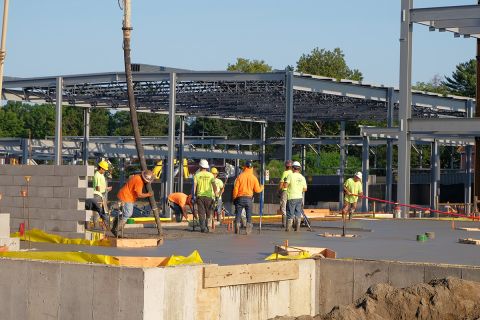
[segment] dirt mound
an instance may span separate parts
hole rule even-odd
[[[329,313],[323,316],[294,318],[290,317],[278,317],[275,319],[300,319],[305,320],[309,319],[322,320],[358,320],[363,319],[382,320],[389,319],[393,320],[410,319],[434,320],[441,319],[457,319],[468,320],[480,319],[480,283],[452,278],[434,280],[427,284],[418,284],[407,288],[399,289],[386,284],[378,284],[369,288],[366,294],[351,305],[336,307]]]

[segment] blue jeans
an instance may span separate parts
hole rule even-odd
[[[239,197],[234,200],[235,210],[235,223],[240,223],[241,219],[242,208],[243,209],[245,209],[246,215],[247,223],[251,223],[252,205],[252,197]]]
[[[126,202],[123,204],[122,211],[122,220],[125,221],[132,216],[133,212],[134,203]]]
[[[221,214],[222,212],[223,205],[222,198],[220,197],[216,199],[217,201],[217,205],[215,209],[218,214]]]
[[[287,200],[287,219],[293,219],[294,216],[298,218],[301,218],[303,213],[302,203],[302,199],[289,199],[291,200]]]

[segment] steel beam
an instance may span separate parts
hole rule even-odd
[[[293,145],[292,141],[293,133],[293,115],[294,111],[293,88],[293,72],[289,71],[286,74],[285,97],[286,95],[285,103],[286,101],[285,132],[285,151],[284,160],[292,160],[292,151]]]
[[[363,138],[362,157],[362,174],[363,178],[362,179],[363,191],[364,195],[368,197],[369,195],[368,189],[369,185],[368,183],[369,169],[369,140],[368,136]],[[362,198],[362,212],[368,212],[368,199],[366,198]]]
[[[480,5],[465,5],[463,6],[451,6],[443,7],[421,8],[411,9],[411,19],[410,17],[412,23],[419,23],[432,21],[449,20],[479,19],[480,15]]]
[[[55,113],[56,111],[55,122],[55,157],[54,159],[55,165],[62,165],[62,112],[63,94],[62,96],[63,90],[63,81],[62,77],[56,77],[56,106]]]
[[[440,133],[444,135],[457,136],[464,136],[469,137],[476,136],[480,136],[480,119],[476,118],[439,118],[437,119],[409,119],[408,124],[410,130],[413,134],[418,133]]]

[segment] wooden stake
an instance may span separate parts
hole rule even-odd
[[[8,16],[9,0],[4,0],[4,7],[3,16],[2,31],[0,49],[0,101],[3,94],[3,84],[4,66],[4,62],[6,54],[6,39],[8,20]]]

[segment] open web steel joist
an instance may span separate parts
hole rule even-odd
[[[399,95],[398,90],[392,90],[392,96],[388,97],[388,87],[363,84],[352,81],[341,80],[294,73],[291,82],[286,81],[289,72],[280,71],[269,73],[247,74],[231,72],[176,72],[176,115],[230,118],[239,120],[279,122],[287,121],[286,110],[288,86],[292,86],[293,94],[293,120],[298,121],[329,120],[385,120],[387,116],[388,99],[393,99],[395,116],[397,114]],[[61,76],[63,83],[62,97],[64,102],[74,106],[85,107],[106,107],[116,109],[127,108],[126,83],[123,73],[103,73],[95,74]],[[135,90],[138,111],[168,113],[169,108],[170,84],[170,73],[160,72],[134,73]],[[38,102],[56,102],[57,76],[45,78],[12,79],[5,81],[3,95],[5,99]],[[464,117],[466,99],[461,97],[445,97],[434,94],[415,92],[412,99],[413,116],[420,118],[432,118],[444,116],[457,117]]]

